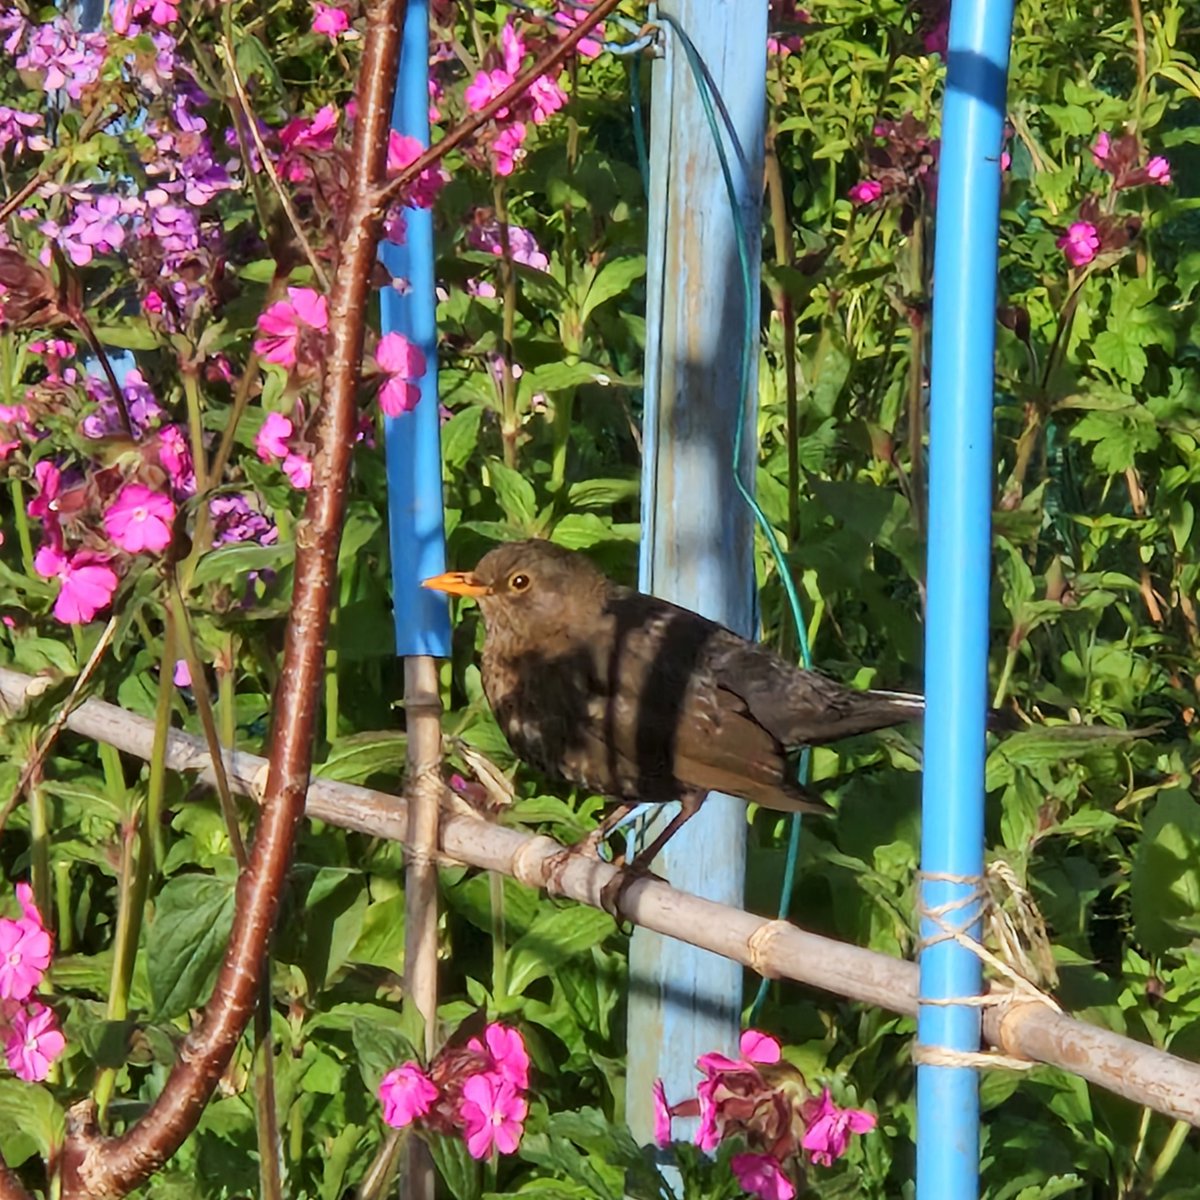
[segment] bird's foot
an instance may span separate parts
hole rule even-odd
[[[628,888],[638,881],[648,879],[665,883],[665,879],[651,870],[648,863],[640,861],[640,856],[628,865],[620,867],[600,891],[600,906],[620,924],[628,920],[621,911],[621,904]]]

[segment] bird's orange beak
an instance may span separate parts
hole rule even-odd
[[[422,580],[422,587],[458,596],[480,596],[490,594],[491,588],[485,584],[472,572],[446,572],[440,575]]]

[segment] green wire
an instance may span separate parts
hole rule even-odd
[[[719,160],[732,214],[744,292],[744,325],[739,371],[738,409],[732,460],[733,477],[739,494],[749,507],[768,544],[785,589],[798,637],[801,661],[805,669],[812,669],[812,657],[800,599],[785,556],[775,531],[741,475],[740,465],[750,371],[750,355],[757,342],[753,325],[753,285],[746,231],[741,220],[736,188],[717,121],[711,84],[695,46],[676,18],[660,10],[658,18],[670,25],[682,45],[697,88]],[[781,920],[788,914],[794,889],[801,830],[800,813],[792,814],[779,910]],[[765,1001],[769,982],[763,978],[749,1010],[749,1021],[754,1022]],[[809,782],[810,752],[806,747],[800,758],[798,777],[802,784]]]
[[[630,103],[637,160],[645,194],[649,196],[649,162],[644,130],[639,74],[640,62],[636,57],[629,61],[628,68],[630,91]]]

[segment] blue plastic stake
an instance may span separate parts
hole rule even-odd
[[[931,913],[952,927],[968,928],[979,912],[974,890],[983,871],[985,727],[993,474],[992,441],[1001,156],[1012,17],[1012,0],[953,0],[939,175],[933,294],[925,754],[923,800],[922,895],[919,1040],[922,1045],[969,1052],[980,1049],[980,1008],[966,1005],[933,1005],[930,1000],[974,996],[981,988],[981,962],[969,949],[937,937],[944,931]],[[917,1095],[917,1200],[970,1200],[978,1195],[979,1145],[978,1071],[962,1066],[919,1065]]]
[[[644,589],[694,608],[750,636],[756,632],[752,516],[735,489],[731,466],[737,413],[745,289],[738,257],[731,209],[710,129],[680,41],[670,28],[661,29],[666,56],[654,63],[650,162],[647,339],[642,516],[641,583]],[[627,1117],[638,1141],[650,1142],[653,1132],[652,1083],[661,1076],[671,1103],[696,1093],[695,1059],[704,1052],[736,1050],[742,999],[742,967],[669,938],[638,929],[631,948]],[[751,246],[759,246],[765,110],[766,4],[732,0],[675,0],[670,11],[694,42],[731,117],[739,145],[728,148]],[[746,812],[744,803],[714,794],[665,851],[658,869],[681,889],[740,907],[743,901]],[[756,382],[752,364],[743,443],[746,479],[754,478]],[[757,305],[759,288],[755,253],[750,294]]]
[[[419,580],[445,571],[445,556],[437,365],[434,243],[432,213],[425,209],[406,209],[407,237],[404,245],[383,244],[380,257],[394,276],[409,281],[407,295],[386,287],[381,296],[382,332],[401,332],[423,351],[428,366],[420,383],[420,400],[413,411],[385,420],[385,435],[389,504],[389,535],[392,564],[396,653],[401,656],[419,655],[450,656],[449,610],[443,595],[421,588]],[[399,78],[392,118],[394,129],[429,145],[428,61],[429,57],[428,0],[409,0],[404,30]]]

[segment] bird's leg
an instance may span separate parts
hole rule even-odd
[[[633,805],[621,803],[612,809],[595,829],[576,842],[553,855],[547,864],[546,873],[547,882],[560,890],[561,886],[561,875],[573,856],[580,856],[600,861],[600,848],[611,833],[633,809]]]
[[[637,879],[651,874],[651,865],[667,844],[678,832],[699,810],[707,792],[689,791],[679,798],[680,809],[652,842],[638,853],[629,865],[615,875],[602,890],[600,899],[603,908],[616,919],[620,920],[619,905],[624,890]]]

